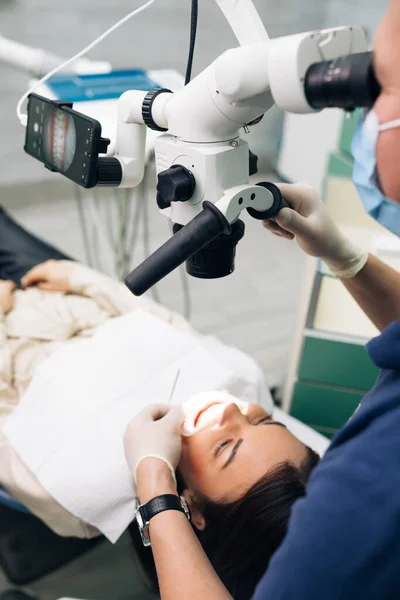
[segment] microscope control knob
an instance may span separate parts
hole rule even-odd
[[[97,170],[97,185],[104,186],[117,187],[121,184],[123,177],[123,173],[121,164],[119,160],[115,157],[101,157],[98,159]]]
[[[190,199],[193,195],[195,190],[196,184],[194,175],[182,165],[174,165],[166,170],[159,173],[158,177],[157,192],[157,202],[158,206],[161,210],[170,207],[172,202],[184,202]]]

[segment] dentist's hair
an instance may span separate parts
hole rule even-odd
[[[299,468],[286,461],[265,475],[257,482],[238,500],[228,504],[216,503],[205,497],[198,499],[206,522],[205,531],[194,530],[218,575],[235,600],[249,600],[253,594],[256,586],[266,570],[270,560],[284,538],[293,504],[305,494],[306,486],[309,476],[319,460],[319,456],[311,449],[307,447],[307,456]],[[131,538],[138,558],[149,582],[149,579],[157,590],[157,577],[151,550],[142,546],[136,522],[130,525]],[[178,475],[179,493],[185,488]]]

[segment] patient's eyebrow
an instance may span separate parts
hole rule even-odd
[[[232,450],[230,455],[227,460],[222,467],[222,469],[225,469],[233,460],[237,453],[238,449],[243,442],[244,441],[242,437],[241,439],[238,440]]]

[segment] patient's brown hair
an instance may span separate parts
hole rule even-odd
[[[205,497],[200,499],[201,509],[207,525],[203,531],[193,528],[218,575],[235,600],[250,600],[258,582],[268,567],[269,561],[283,540],[293,505],[298,499],[305,495],[306,486],[309,476],[319,460],[319,456],[311,449],[307,447],[307,457],[298,468],[287,461],[267,473],[246,492],[240,499],[228,504],[214,502]],[[148,577],[152,580],[154,589],[157,589],[157,577],[151,549],[143,547],[136,523],[132,523],[130,527],[131,537],[139,559]],[[178,475],[179,492],[185,488]]]

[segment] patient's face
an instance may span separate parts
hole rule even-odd
[[[183,436],[183,446],[179,469],[187,488],[218,502],[231,502],[239,499],[254,484],[269,471],[283,462],[288,461],[299,467],[307,454],[305,446],[282,425],[276,422],[257,404],[236,403],[210,405],[197,416],[197,421],[201,426],[200,430],[189,436]]]

